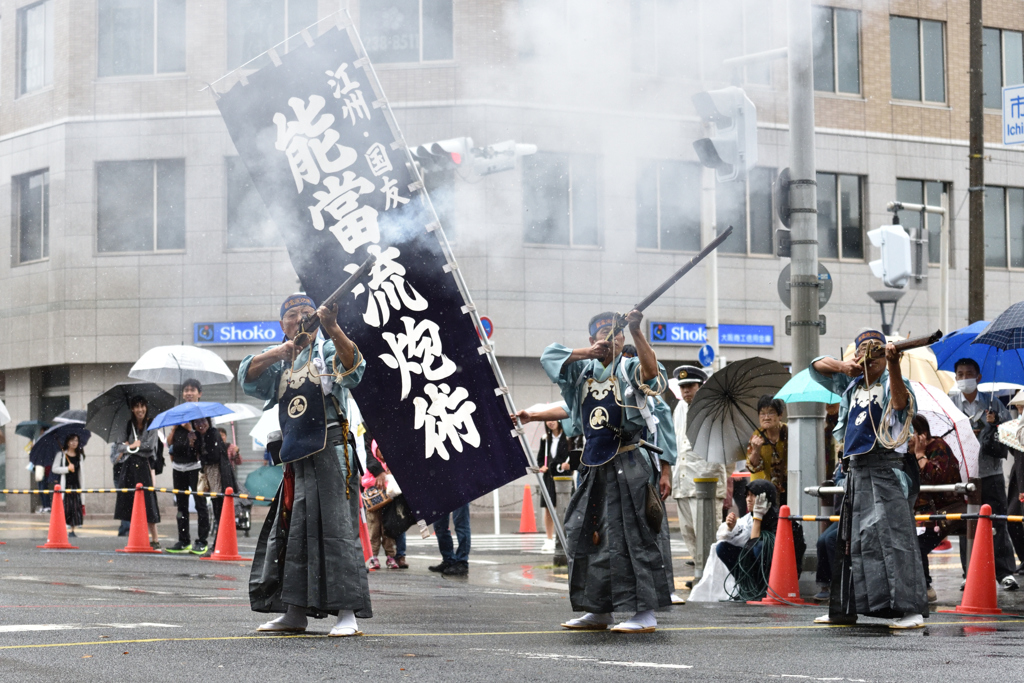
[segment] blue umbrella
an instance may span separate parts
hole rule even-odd
[[[818,383],[811,377],[809,371],[806,369],[791,378],[774,397],[787,403],[804,402],[810,402],[831,404],[840,402],[841,397]]]
[[[1024,348],[1024,301],[1012,305],[1002,313],[985,329],[980,333],[972,343],[989,345],[1002,350],[1007,350]]]
[[[231,409],[217,402],[186,402],[159,414],[155,417],[150,425],[149,430],[167,426],[181,425],[197,419],[214,417],[231,413]]]
[[[934,353],[940,370],[955,371],[955,362],[962,358],[969,358],[978,363],[983,380],[987,382],[1000,382],[1024,384],[1024,355],[1017,349],[1003,350],[987,344],[973,343],[990,324],[986,321],[979,321],[948,334],[930,347]]]
[[[57,452],[61,450],[67,437],[73,434],[79,437],[80,445],[84,447],[91,435],[90,431],[86,429],[82,423],[75,422],[54,425],[35,441],[30,451],[30,462],[34,465],[48,467],[52,465]]]

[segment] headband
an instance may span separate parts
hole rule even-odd
[[[280,318],[283,319],[287,312],[295,307],[306,306],[316,309],[316,306],[314,302],[308,295],[301,293],[297,293],[289,296],[282,304],[280,310]]]
[[[600,315],[591,320],[589,327],[590,337],[596,337],[599,330],[605,327],[613,326],[615,322],[614,314],[609,314],[605,315]]]
[[[867,330],[858,335],[855,339],[853,348],[858,349],[863,342],[873,340],[877,341],[883,345],[886,344],[885,336],[880,332],[876,330]]]

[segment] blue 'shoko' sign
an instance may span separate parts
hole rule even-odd
[[[687,345],[702,345],[708,342],[705,323],[659,322],[651,321],[649,325],[649,336],[652,343]],[[719,346],[737,346],[770,347],[774,346],[774,326],[754,325],[720,324],[719,329]]]
[[[194,344],[198,345],[227,344],[243,344],[264,345],[284,342],[283,329],[278,321],[250,321],[240,322],[194,323]]]

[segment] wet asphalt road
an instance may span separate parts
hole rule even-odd
[[[359,621],[364,637],[329,640],[330,621],[314,621],[305,637],[257,636],[252,630],[264,619],[248,610],[246,563],[214,563],[191,557],[114,554],[124,544],[105,523],[81,531],[77,551],[40,551],[34,545],[45,540],[46,524],[40,516],[0,517],[0,606],[0,681],[225,680],[463,681],[634,680],[757,681],[787,678],[842,681],[1022,680],[1024,620],[967,618],[934,613],[924,630],[896,633],[877,625],[828,628],[811,624],[822,608],[771,608],[732,604],[692,604],[659,613],[659,631],[653,634],[569,633],[557,625],[570,615],[563,572],[550,566],[550,556],[538,555],[539,537],[476,535],[469,578],[442,578],[425,570],[438,556],[430,541],[410,543],[410,570],[370,573],[374,618]],[[959,599],[959,568],[950,556],[938,556],[934,572],[943,603]],[[1001,607],[1024,613],[1024,597],[999,591]],[[250,554],[256,538],[241,539],[242,554]],[[684,551],[677,553],[677,575],[685,574]]]

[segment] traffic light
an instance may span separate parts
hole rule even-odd
[[[472,138],[462,137],[424,144],[414,147],[410,151],[422,173],[454,170],[458,169],[463,179],[473,176],[482,176],[502,171],[514,169],[518,158],[536,153],[537,149],[536,145],[519,143],[510,140],[494,144],[484,148],[474,148]]]
[[[881,259],[869,262],[870,268],[875,276],[881,278],[886,287],[899,289],[904,287],[913,274],[911,238],[901,225],[884,225],[879,228],[868,232],[868,237],[873,245],[880,248],[881,254]]]
[[[415,147],[411,151],[413,157],[419,165],[422,172],[443,171],[470,167],[469,161],[471,160],[473,141],[468,137],[461,137],[429,143]]]
[[[757,130],[756,107],[746,96],[743,90],[737,87],[730,87],[722,89],[695,93],[691,98],[699,116],[706,122],[714,125],[713,137],[700,139],[692,143],[702,164],[715,169],[718,182],[727,182],[742,178],[757,164]]]

